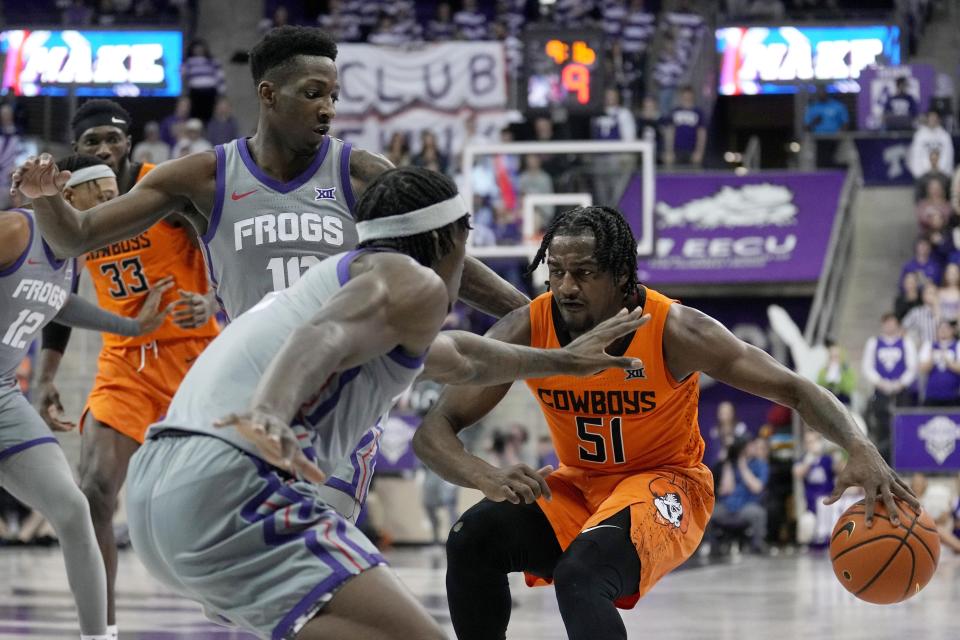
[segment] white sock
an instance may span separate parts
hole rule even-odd
[[[102,635],[85,635],[81,634],[81,640],[111,640],[110,636],[106,634]]]
[[[107,625],[107,632],[108,640],[118,640],[118,627],[115,623],[114,625]]]

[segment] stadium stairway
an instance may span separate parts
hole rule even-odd
[[[263,0],[256,0],[242,3],[242,10],[238,10],[240,5],[232,0],[203,0],[203,10],[198,13],[197,34],[208,42],[214,56],[222,63],[227,85],[227,95],[239,124],[241,135],[251,135],[256,128],[258,108],[258,103],[246,60],[232,62],[235,53],[248,51],[261,37],[258,26],[265,13]]]
[[[868,338],[878,332],[881,314],[892,310],[901,267],[911,257],[913,240],[918,235],[911,187],[865,187],[860,189],[852,210],[854,218],[853,246],[846,281],[838,302],[836,338],[848,355],[850,363],[857,372],[862,393],[868,390],[859,369],[864,345]]]
[[[933,65],[938,72],[955,77],[957,60],[956,52],[960,49],[960,4],[954,0],[948,0],[941,3],[935,3],[931,20],[926,26],[918,44],[917,54],[910,59],[909,63],[925,63]]]

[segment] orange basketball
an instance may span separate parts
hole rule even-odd
[[[878,500],[875,511],[873,527],[867,529],[864,518],[864,500],[846,510],[837,522],[831,536],[830,555],[835,574],[842,585],[861,600],[877,604],[891,604],[904,601],[920,591],[933,576],[939,559],[940,543],[935,523],[924,510],[917,513],[904,502],[897,500],[897,506],[900,511],[900,526],[894,526],[890,523],[885,506]]]

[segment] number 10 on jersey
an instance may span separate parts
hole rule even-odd
[[[279,291],[283,290],[297,282],[301,276],[306,270],[320,262],[316,256],[308,255],[304,256],[295,256],[287,258],[279,257],[274,257],[268,261],[266,269],[271,273],[274,291]]]
[[[613,417],[607,421],[602,418],[586,417],[580,416],[576,418],[577,431],[580,442],[578,450],[580,459],[584,461],[596,463],[605,463],[609,461],[608,451],[612,452],[612,462],[616,464],[625,464],[625,455],[620,417]]]

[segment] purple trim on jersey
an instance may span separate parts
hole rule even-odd
[[[236,142],[240,157],[250,173],[265,186],[284,195],[301,187],[314,176],[326,157],[330,144],[330,136],[324,136],[323,141],[312,162],[303,173],[288,182],[283,183],[265,174],[251,156],[247,144],[248,138],[240,138]]]
[[[55,437],[50,436],[29,440],[0,451],[0,462],[8,457],[20,452],[38,445],[49,443],[58,444],[58,441]]]
[[[360,451],[370,445],[376,437],[375,433],[376,429],[376,425],[366,432],[350,455],[349,459],[354,470],[350,483],[334,476],[329,478],[324,484],[347,494],[356,500],[363,502],[363,496],[357,496],[357,491],[359,487],[360,476],[361,470],[359,465]],[[368,477],[368,485],[372,478],[374,469],[371,467]]]
[[[58,260],[55,254],[46,242],[45,240],[41,239],[42,246],[46,257],[51,267],[55,270],[59,270],[67,260]]]
[[[225,197],[225,191],[226,187],[225,182],[226,158],[225,149],[223,145],[217,145],[214,150],[216,159],[215,186],[215,196],[214,205],[210,215],[206,232],[201,238],[205,244],[209,243],[213,238],[217,230],[222,214]],[[241,141],[237,141],[238,146]]]
[[[303,416],[304,420],[310,424],[313,425],[323,418],[334,409],[339,400],[344,387],[357,377],[361,371],[361,367],[359,366],[343,371],[339,376],[337,390],[330,396],[314,409],[312,413]]]
[[[12,211],[16,211],[24,215],[28,221],[30,231],[28,243],[26,248],[23,252],[13,264],[5,269],[0,270],[0,277],[8,276],[16,272],[27,258],[31,250],[34,234],[34,223],[33,216],[26,211],[21,209],[12,209]]]
[[[352,498],[356,499],[355,490],[356,492],[356,487],[337,477],[331,477],[323,484],[349,495]],[[354,463],[355,472],[354,477],[356,477],[358,470]]]
[[[340,519],[337,523],[335,532],[340,541],[350,548],[354,553],[363,558],[366,562],[372,566],[378,565],[377,557],[367,552],[349,538],[346,534],[346,520]]]
[[[355,249],[342,256],[337,266],[337,273],[338,281],[341,287],[345,285],[350,278],[349,267],[352,263],[360,254],[368,252],[390,252],[399,253],[392,249],[381,247],[368,247],[370,248]]]
[[[214,273],[213,266],[212,255],[210,251],[209,246],[204,240],[200,245],[201,253],[206,266],[210,283],[213,289],[215,298],[219,305],[222,312],[228,323],[231,319],[221,298],[220,298],[217,290],[218,286],[218,281]]]
[[[364,251],[361,249],[355,249],[345,254],[340,260],[337,265],[337,273],[338,281],[341,287],[346,284],[350,277],[349,268],[351,263],[356,257]]]
[[[349,574],[344,576],[334,573],[318,584],[285,615],[273,630],[271,636],[272,640],[283,640],[288,634],[291,628],[299,618],[305,615],[316,606],[317,602],[333,591],[353,576]]]
[[[407,368],[418,369],[423,365],[427,356],[429,349],[419,356],[412,356],[405,353],[402,347],[399,345],[387,354],[392,360]]]
[[[353,214],[356,202],[355,194],[354,194],[350,178],[350,157],[352,149],[352,143],[344,143],[341,149],[340,160],[340,177],[342,190],[350,213]]]
[[[277,532],[274,518],[280,511],[261,514],[257,511],[269,497],[278,491],[292,502],[291,506],[299,505],[299,515],[305,519],[316,504],[309,496],[303,495],[284,484],[273,468],[268,464],[254,456],[248,456],[257,469],[258,474],[267,486],[241,508],[241,516],[249,522],[263,521],[264,542],[271,546],[278,546],[301,539],[312,553],[331,569],[332,574],[319,583],[286,614],[272,631],[271,638],[282,640],[296,621],[315,607],[318,601],[357,574],[348,569],[335,558],[319,539],[314,525],[305,531],[291,534]],[[359,549],[340,532],[345,533],[345,525],[343,517],[328,508],[324,508],[334,514],[333,520],[337,523],[335,530],[339,542],[343,543],[342,552],[348,548],[371,567],[386,563],[384,558],[378,554],[371,555]]]

